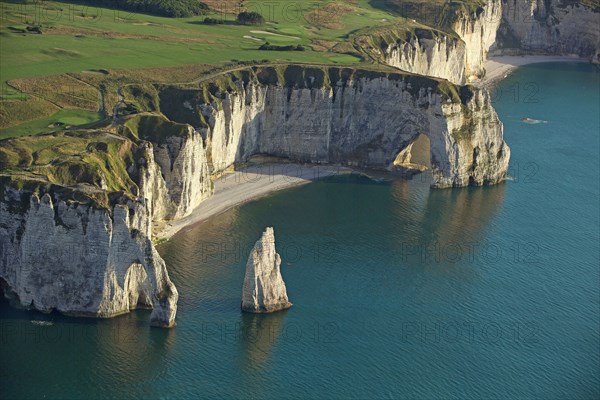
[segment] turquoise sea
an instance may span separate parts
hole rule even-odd
[[[8,398],[304,398],[403,398],[407,399],[536,398],[592,399],[600,397],[600,319],[599,230],[600,72],[591,64],[533,64],[519,69],[500,84],[494,94],[497,111],[505,125],[505,138],[512,149],[511,170],[513,180],[494,187],[430,191],[426,176],[409,181],[375,182],[359,175],[341,176],[282,191],[233,209],[206,222],[187,229],[159,247],[180,294],[177,326],[174,330],[149,329],[147,310],[110,320],[76,319],[15,310],[3,302],[0,306],[0,398]],[[288,311],[266,316],[242,314],[239,310],[245,263],[249,250],[266,226],[274,226],[288,293],[294,306]],[[520,121],[524,117],[548,122],[530,125]]]

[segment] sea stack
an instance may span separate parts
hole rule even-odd
[[[282,278],[280,270],[281,260],[280,255],[276,253],[274,231],[272,227],[268,227],[253,248],[247,263],[242,296],[242,311],[256,313],[270,313],[290,308],[293,305],[288,300],[285,284]]]

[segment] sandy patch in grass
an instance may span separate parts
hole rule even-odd
[[[295,39],[299,40],[301,38],[294,36],[284,35],[261,30],[252,30],[251,33],[260,34],[270,35],[275,36],[287,38]]]
[[[243,37],[243,38],[252,40],[262,42],[264,41],[262,39],[247,35],[246,35],[244,36]]]

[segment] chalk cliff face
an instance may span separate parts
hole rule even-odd
[[[502,19],[502,6],[500,0],[489,0],[485,6],[470,14],[462,12],[455,16],[456,21],[452,25],[452,32],[443,32],[435,30],[416,29],[414,34],[408,35],[407,39],[400,38],[383,49],[384,59],[387,64],[405,71],[418,74],[446,79],[457,84],[461,84],[481,78],[485,73],[484,65],[488,52],[496,41],[496,35]]]
[[[438,82],[426,79],[407,80],[400,75],[389,76],[377,75],[334,81],[330,84],[312,87],[286,87],[279,84],[266,84],[257,80],[238,80],[230,91],[217,93],[216,99],[207,105],[204,101],[193,103],[198,97],[196,91],[189,89],[183,90],[176,96],[178,103],[170,101],[168,110],[162,110],[170,118],[192,124],[199,124],[200,118],[176,113],[185,104],[193,104],[208,125],[204,128],[198,127],[207,138],[207,154],[214,171],[221,170],[236,162],[243,162],[256,153],[283,157],[302,162],[339,164],[368,168],[393,169],[396,157],[422,134],[428,135],[431,145],[431,159],[433,171],[433,187],[442,187],[493,184],[502,181],[506,176],[510,151],[503,139],[503,127],[494,110],[487,92],[471,88],[462,88],[452,100],[439,91]],[[320,81],[324,78],[318,70],[305,69],[305,82]]]
[[[499,32],[499,48],[510,49],[531,53],[539,53],[573,55],[588,58],[594,62],[600,62],[600,7],[590,8],[572,1],[560,0],[533,0],[529,1],[515,0],[503,0],[503,22]]]
[[[150,240],[150,218],[143,204],[133,202],[128,205],[116,205],[111,211],[78,205],[68,205],[63,201],[54,201],[49,193],[40,197],[6,188],[4,201],[0,203],[0,247],[2,251],[0,262],[0,272],[6,296],[12,300],[13,304],[46,312],[56,310],[69,315],[80,316],[110,317],[124,313],[136,308],[153,308],[151,319],[153,325],[169,327],[174,325],[177,306],[178,293],[168,276],[164,262],[156,251]],[[25,203],[25,210],[15,211],[13,205]]]
[[[105,178],[96,190],[88,187],[72,188],[75,198],[63,199],[65,188],[57,184],[48,189],[48,183],[44,181],[34,189],[16,189],[9,184],[1,186],[0,217],[0,279],[6,296],[17,306],[48,312],[55,310],[65,314],[79,316],[110,317],[128,312],[136,308],[152,308],[151,325],[171,328],[175,323],[178,293],[169,277],[165,264],[151,241],[153,222],[186,216],[213,192],[202,137],[189,126],[169,123],[166,127],[163,119],[152,116],[133,117],[130,124],[143,119],[149,127],[136,129],[136,133],[143,139],[138,143],[131,143],[124,139],[128,153],[119,152],[119,156],[132,157],[127,170],[122,172],[134,180],[128,197],[116,192],[108,193],[114,198],[108,206],[88,202],[86,194],[88,190],[106,191]],[[90,135],[94,140],[106,137],[103,133]],[[162,126],[163,132],[153,132],[155,126]],[[113,169],[119,165],[113,162]]]
[[[141,197],[149,200],[147,205],[153,221],[179,219],[188,215],[204,200],[212,195],[213,189],[206,154],[201,136],[191,126],[187,126],[183,135],[167,137],[163,143],[147,143],[142,163],[139,186],[142,192]]]
[[[275,248],[275,240],[273,228],[269,227],[257,242],[252,250],[247,263],[242,294],[242,302],[241,307],[243,311],[255,313],[270,313],[290,308],[293,304],[288,301],[287,291],[280,271],[281,259]]]
[[[485,73],[484,65],[489,51],[495,43],[497,32],[502,20],[502,5],[500,0],[488,0],[486,5],[479,12],[472,15],[461,14],[455,23],[453,29],[465,44],[465,74],[468,81],[472,81],[482,77]]]
[[[418,28],[411,33],[393,29],[384,29],[378,33],[370,33],[378,39],[358,41],[362,48],[377,58],[383,58],[383,62],[407,72],[442,78],[458,84],[476,80],[485,74],[484,66],[488,53],[525,54],[536,53],[558,55],[574,55],[587,58],[596,63],[600,63],[600,7],[571,0],[488,0],[484,6],[470,12],[459,10],[454,17],[454,22],[442,30]],[[411,8],[401,9],[400,13],[415,13]],[[433,9],[441,15],[443,9]],[[415,12],[427,20],[426,15]],[[437,21],[428,21],[436,25]],[[382,49],[378,43],[384,43]]]
[[[397,43],[389,45],[385,51],[385,62],[389,65],[401,70],[421,75],[442,78],[458,84],[463,84],[465,81],[466,65],[466,44],[459,39],[446,34],[432,35],[428,38],[423,38],[413,37],[410,41]]]

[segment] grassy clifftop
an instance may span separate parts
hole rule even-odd
[[[337,91],[354,81],[385,78],[405,84],[408,91],[415,95],[422,89],[431,89],[441,95],[443,99],[465,104],[473,93],[471,88],[457,86],[445,81],[380,69],[362,69],[343,67],[292,65],[273,65],[242,68],[222,73],[203,81],[185,85],[144,84],[124,86],[123,91],[128,110],[130,104],[135,103],[134,114],[122,116],[116,127],[99,129],[75,129],[41,135],[20,137],[0,141],[0,192],[4,193],[5,185],[38,194],[49,192],[60,195],[64,200],[80,202],[93,202],[97,207],[108,208],[120,200],[136,198],[138,192],[139,168],[144,165],[144,152],[148,150],[147,142],[157,145],[163,144],[168,137],[186,137],[191,134],[189,125],[200,127],[208,127],[200,109],[202,105],[210,104],[219,107],[226,93],[233,93],[251,82],[288,88],[305,89],[332,88]]]
[[[185,124],[189,124],[197,128],[208,126],[200,109],[200,105],[210,105],[220,108],[225,94],[237,92],[251,82],[288,88],[307,89],[333,88],[334,91],[347,86],[350,81],[358,81],[364,79],[378,79],[382,78],[405,83],[408,91],[415,96],[422,88],[431,89],[441,95],[444,101],[461,102],[461,88],[447,81],[399,72],[389,68],[362,68],[298,65],[285,65],[254,66],[225,72],[206,80],[191,84],[177,85],[154,84],[132,85],[123,90],[128,109],[133,109],[143,112],[160,112],[170,120]],[[152,123],[158,126],[164,122],[157,119]],[[132,125],[131,121],[125,125]]]
[[[151,142],[159,145],[167,136],[180,136],[188,134],[187,126],[171,122],[160,115],[137,115],[125,121],[118,131],[112,130],[76,130],[33,136],[22,137],[0,141],[0,196],[4,193],[7,186],[24,191],[38,194],[51,193],[68,202],[90,203],[99,208],[107,208],[125,199],[134,199],[138,192],[138,171],[144,164],[145,147],[143,142]]]
[[[47,127],[55,122],[81,126],[103,120],[116,104],[116,89],[129,83],[147,81],[184,82],[199,78],[208,70],[245,64],[300,63],[355,66],[379,63],[354,40],[361,31],[391,26],[394,30],[387,32],[375,31],[377,37],[367,41],[380,44],[406,35],[403,30],[419,35],[415,28],[428,29],[427,10],[441,10],[432,6],[447,4],[443,1],[393,0],[301,0],[288,3],[267,2],[209,1],[208,17],[221,22],[217,24],[204,24],[205,15],[182,18],[169,18],[136,12],[83,5],[111,3],[101,0],[92,3],[76,0],[65,2],[56,1],[30,2],[16,1],[2,3],[0,62],[0,137],[11,137],[53,131]],[[266,22],[260,26],[235,25],[236,13],[246,9],[261,12]],[[481,0],[451,1],[449,6],[469,12],[476,11]],[[140,109],[152,108],[154,99],[137,96]],[[268,51],[267,41],[274,48],[293,48],[300,45],[307,51]],[[416,22],[411,21],[413,11],[421,13]],[[137,6],[145,2],[128,2]]]
[[[483,12],[483,8],[487,2],[486,0],[392,0],[373,0],[373,6],[388,10],[398,15],[411,19],[428,26],[445,31],[449,33],[453,31],[453,27],[456,21],[462,16],[473,17],[478,15]]]

